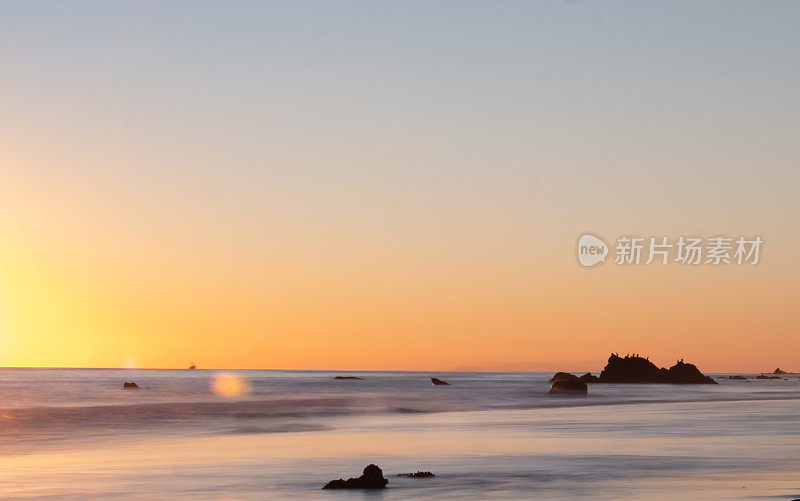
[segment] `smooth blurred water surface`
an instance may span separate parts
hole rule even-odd
[[[800,383],[795,375],[783,380],[728,381],[715,374],[720,385],[590,385],[587,397],[547,395],[550,373],[468,373],[275,371],[224,371],[226,377],[242,381],[249,393],[225,396],[212,392],[212,383],[223,371],[108,369],[0,369],[0,499],[577,499],[792,499],[800,497]],[[386,492],[325,492],[319,488],[330,479],[356,475],[370,462],[380,465],[391,482]],[[438,476],[428,479],[397,478],[394,474],[429,469]],[[431,375],[451,382],[450,386],[431,386]],[[136,381],[140,390],[123,390],[122,381]],[[355,375],[363,380],[334,380],[335,375]]]

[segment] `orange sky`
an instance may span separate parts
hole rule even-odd
[[[594,269],[582,269],[575,260],[574,246],[579,230],[557,229],[558,221],[544,225],[535,219],[515,235],[512,246],[500,238],[508,229],[477,222],[456,232],[441,225],[442,238],[428,233],[415,240],[407,228],[374,228],[381,234],[343,237],[320,230],[273,243],[203,237],[204,227],[160,229],[132,223],[123,228],[114,225],[114,217],[92,205],[40,196],[10,195],[19,205],[2,207],[5,216],[0,275],[3,331],[0,363],[9,366],[108,366],[183,367],[194,361],[202,367],[371,369],[598,370],[610,351],[642,353],[665,365],[682,356],[709,371],[762,371],[778,366],[791,369],[798,365],[796,289],[798,270],[792,252],[777,232],[766,232],[761,264],[741,267],[617,266],[610,261]],[[614,224],[603,224],[598,232],[612,241]],[[421,233],[432,230],[423,221]]]
[[[798,59],[798,31],[778,9],[733,9],[691,19],[665,5],[656,9],[632,6],[622,18],[600,5],[507,6],[494,11],[489,3],[437,17],[382,4],[356,18],[322,5],[312,13],[256,6],[251,14],[209,6],[190,12],[115,5],[82,12],[58,6],[47,20],[21,4],[1,6],[0,64],[11,69],[0,85],[0,366],[184,367],[193,361],[203,368],[599,370],[610,352],[636,352],[668,367],[677,357],[696,362],[705,371],[763,371],[779,367],[800,372],[798,226],[800,216],[797,130],[799,69],[784,62]],[[615,266],[582,269],[575,260],[575,240],[587,230],[612,241],[621,236],[740,235],[765,239],[760,265],[743,267]]]

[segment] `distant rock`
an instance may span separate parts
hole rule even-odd
[[[192,363],[188,368],[188,369],[193,370],[197,369],[196,364]]]
[[[549,391],[549,394],[563,394],[584,395],[588,394],[588,389],[586,383],[577,379],[565,381],[557,381],[553,383]]]
[[[384,478],[381,468],[373,464],[371,464],[364,468],[363,473],[360,477],[355,478],[332,480],[325,485],[322,489],[382,489],[386,487],[388,480]]]
[[[740,375],[732,375],[727,378],[727,379],[732,380],[748,380],[748,378],[744,376]]]
[[[592,373],[587,373],[577,379],[583,382],[589,384],[595,383],[599,383],[600,382],[600,378],[591,374]]]
[[[339,380],[363,380],[363,378],[355,376],[335,376],[334,379]]]
[[[435,477],[435,476],[432,472],[428,471],[418,471],[414,473],[405,473],[396,475],[399,477],[420,478],[426,478]]]
[[[784,371],[779,368],[776,368],[773,372],[773,374],[786,374],[788,373]]]
[[[430,378],[433,385],[449,385],[449,383],[435,377],[432,377]]]
[[[620,357],[616,354],[612,354],[599,377],[599,383],[637,383],[660,384],[717,384],[713,379],[702,374],[695,365],[679,361],[669,369],[659,368],[648,359],[637,355]]]
[[[574,381],[579,379],[578,377],[570,373],[562,372],[558,372],[548,381],[552,383],[557,382]]]
[[[775,376],[765,375],[764,374],[756,376],[756,379],[767,380],[779,380],[784,379],[779,376]]]
[[[123,388],[126,389],[139,389],[139,386],[134,382],[124,382],[123,384]]]
[[[667,371],[667,383],[676,384],[718,384],[712,378],[701,373],[695,365],[690,363],[684,363],[682,359]]]

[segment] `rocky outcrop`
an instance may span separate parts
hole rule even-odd
[[[334,379],[337,380],[363,380],[363,378],[355,376],[335,376]]]
[[[449,383],[435,377],[432,377],[430,378],[433,385],[449,385]]]
[[[767,380],[779,380],[784,379],[779,376],[775,376],[765,375],[761,374],[763,375],[756,376],[756,379]]]
[[[773,374],[777,374],[775,375],[782,374],[786,374],[788,373],[784,371],[779,368],[776,368],[773,372]]]
[[[558,372],[548,381],[552,383],[558,382],[573,381],[580,379],[578,377],[570,373],[562,372]]]
[[[371,464],[364,468],[362,476],[355,478],[332,480],[325,485],[322,489],[382,489],[386,487],[388,480],[384,478],[381,468],[373,464]]]
[[[732,380],[745,380],[745,382],[748,378],[744,376],[740,375],[732,375],[727,377],[727,379]]]
[[[139,386],[134,382],[124,382],[123,384],[123,388],[126,389],[139,389]]]
[[[418,471],[414,473],[408,473],[400,474],[396,475],[399,477],[420,478],[426,478],[435,477],[435,476],[432,472],[428,471]]]
[[[701,373],[697,367],[693,364],[683,362],[683,360],[680,360],[667,371],[666,382],[672,384],[717,384],[712,378]]]
[[[661,384],[717,384],[713,379],[701,373],[696,366],[681,360],[668,369],[664,368],[659,368],[648,359],[637,355],[621,357],[616,354],[611,354],[605,367],[601,373],[597,382],[602,383],[638,383]]]
[[[577,379],[583,382],[589,384],[595,383],[599,383],[600,382],[600,378],[591,374],[592,373],[587,373]]]
[[[557,381],[553,383],[549,391],[549,394],[560,394],[583,395],[588,394],[588,390],[587,385],[576,377],[574,380],[561,381]]]

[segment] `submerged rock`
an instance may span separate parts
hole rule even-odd
[[[126,389],[139,389],[139,386],[134,382],[124,382],[123,384],[123,388]]]
[[[355,376],[335,376],[334,379],[339,380],[363,380],[363,378]]]
[[[553,383],[549,391],[549,394],[573,394],[584,395],[588,394],[588,389],[586,383],[576,378],[575,380],[561,381],[557,381]]]
[[[556,382],[573,381],[580,379],[578,377],[570,373],[562,372],[558,372],[548,381],[552,383]]]
[[[333,480],[326,484],[322,489],[382,489],[386,487],[388,480],[384,478],[381,468],[373,464],[371,464],[364,468],[362,475],[358,478],[354,478]]]
[[[433,385],[449,385],[449,383],[435,377],[432,377],[430,378]]]
[[[400,474],[396,475],[399,477],[420,478],[426,478],[435,477],[435,476],[432,472],[428,471],[418,471],[414,473],[408,473]]]
[[[600,378],[591,374],[592,373],[587,373],[577,379],[583,382],[588,384],[600,382]]]
[[[732,380],[747,380],[748,378],[744,376],[740,375],[732,375],[727,378],[727,379]]]
[[[661,384],[718,384],[713,379],[701,373],[695,365],[679,361],[669,369],[659,368],[648,359],[637,355],[621,357],[613,353],[609,358],[607,364],[601,373],[598,383],[638,383]]]
[[[765,380],[763,379],[770,380],[777,380],[784,379],[779,376],[775,376],[765,375],[761,374],[763,375],[756,376],[756,379],[760,379]]]

